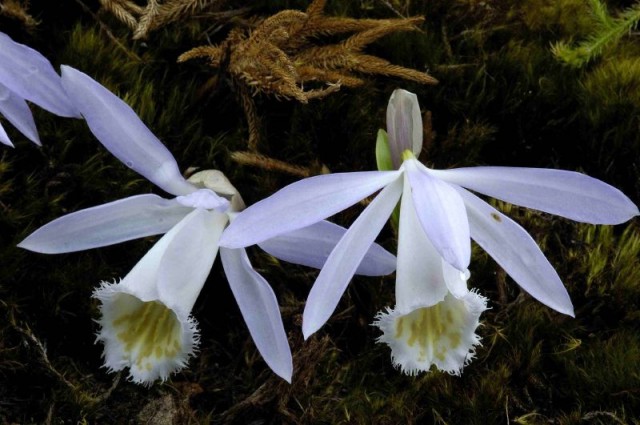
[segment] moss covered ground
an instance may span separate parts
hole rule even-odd
[[[135,194],[160,191],[120,163],[98,144],[82,121],[59,118],[34,107],[43,147],[36,147],[6,124],[16,148],[0,148],[0,422],[14,424],[173,423],[290,424],[640,424],[640,223],[637,219],[617,227],[585,225],[500,203],[496,205],[529,230],[557,270],[575,303],[576,318],[560,315],[530,298],[481,250],[474,245],[470,283],[491,300],[479,330],[483,344],[460,378],[435,371],[410,378],[392,367],[388,347],[374,343],[379,331],[370,325],[377,311],[393,304],[393,278],[355,278],[328,324],[305,342],[299,329],[304,302],[317,272],[303,267],[284,265],[260,251],[249,251],[254,265],[268,280],[277,294],[294,356],[294,376],[291,386],[272,373],[257,352],[217,262],[193,311],[201,327],[201,350],[188,367],[166,382],[147,387],[136,385],[101,368],[101,345],[94,345],[98,304],[90,296],[100,282],[122,278],[158,238],[148,238],[99,249],[60,255],[42,255],[18,249],[16,244],[38,227],[63,214]],[[486,164],[558,168],[581,171],[621,188],[636,204],[640,203],[640,42],[635,29],[634,1],[536,0],[511,1],[485,0],[336,0],[328,2],[327,15],[363,18],[425,15],[421,31],[389,35],[367,47],[367,51],[402,66],[429,72],[441,82],[434,87],[376,75],[359,88],[345,89],[306,104],[258,94],[254,99],[261,124],[260,151],[273,158],[313,170],[349,171],[375,169],[376,132],[385,126],[385,107],[392,90],[401,87],[416,93],[427,119],[427,145],[420,158],[435,169]],[[63,0],[59,2],[33,0],[27,10],[39,25],[31,28],[13,16],[0,16],[0,30],[43,53],[54,65],[67,64],[84,71],[126,100],[176,157],[181,168],[222,169],[250,204],[298,178],[271,168],[237,164],[230,154],[247,149],[248,126],[237,93],[222,75],[213,85],[214,70],[202,62],[176,63],[177,56],[195,46],[222,41],[233,27],[245,24],[250,16],[267,16],[286,8],[305,9],[307,1],[265,0],[248,3],[252,10],[230,20],[186,19],[159,28],[143,41],[133,41],[131,31],[111,14],[99,10],[98,1]],[[584,40],[598,43],[587,59],[565,61],[553,51],[558,42],[580,47]],[[334,219],[348,225],[362,207],[357,205]],[[385,230],[378,241],[391,250],[395,249],[392,229]],[[598,13],[609,13],[609,25],[627,26],[625,31],[606,30]],[[228,1],[223,10],[245,7],[242,1]]]

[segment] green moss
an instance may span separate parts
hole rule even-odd
[[[621,57],[614,61],[603,62],[592,69],[582,80],[583,98],[584,106],[590,120],[595,126],[607,125],[611,126],[615,123],[631,125],[633,121],[622,120],[617,117],[626,116],[635,116],[640,110],[640,57]]]
[[[609,50],[617,45],[624,36],[637,26],[638,21],[640,21],[640,5],[635,5],[622,12],[618,18],[612,18],[607,10],[605,3],[600,0],[590,0],[589,2],[591,9],[589,14],[592,18],[592,30],[588,37],[576,46],[572,47],[566,42],[560,41],[553,46],[553,52],[563,63],[578,68],[592,61],[597,57],[603,54],[604,50]]]
[[[556,268],[574,302],[576,319],[557,314],[525,294],[477,245],[473,250],[470,285],[491,299],[480,330],[483,344],[460,378],[436,372],[408,378],[391,366],[389,348],[374,342],[379,333],[370,325],[377,311],[393,304],[394,278],[355,278],[329,323],[307,341],[302,340],[300,325],[304,302],[318,272],[281,263],[256,249],[250,249],[253,264],[275,288],[295,358],[294,383],[290,386],[272,374],[255,349],[219,264],[215,265],[194,311],[202,330],[201,352],[184,371],[148,390],[122,380],[111,390],[114,376],[101,369],[101,347],[93,345],[97,310],[89,295],[100,281],[122,278],[157,238],[149,238],[80,253],[49,256],[18,250],[15,245],[35,228],[63,214],[131,195],[159,190],[118,162],[95,139],[82,121],[59,118],[33,107],[44,147],[37,148],[8,126],[17,149],[5,148],[0,157],[0,348],[0,423],[70,422],[87,423],[143,422],[138,413],[162,399],[175,408],[174,423],[249,423],[386,424],[409,423],[458,424],[529,423],[588,424],[633,423],[640,420],[640,403],[637,390],[640,340],[636,330],[640,300],[640,240],[637,223],[619,227],[582,225],[502,203],[495,204],[529,231]],[[587,3],[577,0],[509,2],[464,1],[392,1],[388,2],[401,14],[427,14],[423,31],[389,36],[367,48],[394,63],[428,70],[442,81],[437,87],[416,87],[393,79],[375,78],[360,89],[346,90],[304,106],[263,96],[255,98],[264,126],[263,152],[298,165],[323,164],[333,171],[375,170],[376,131],[385,126],[385,109],[391,90],[400,87],[417,92],[424,112],[431,111],[430,145],[420,158],[434,168],[486,164],[537,166],[583,170],[623,189],[636,202],[640,201],[638,114],[638,48],[632,35],[624,35],[615,46],[607,42],[601,58],[578,70],[560,65],[549,48],[556,40],[581,41],[592,35],[594,18]],[[40,48],[55,64],[66,63],[87,73],[126,99],[177,159],[180,167],[221,168],[251,203],[293,181],[292,177],[233,163],[228,152],[246,148],[247,125],[231,87],[224,80],[204,90],[213,74],[204,64],[175,64],[176,56],[196,45],[220,42],[241,19],[221,23],[208,20],[175,23],[152,34],[147,43],[133,42],[127,28],[107,14],[99,15],[114,39],[89,16],[76,9],[58,21],[51,9],[34,3],[34,14],[44,21],[39,31],[20,40]],[[393,18],[393,11],[380,1],[349,2],[329,1],[327,13],[354,17]],[[287,6],[302,10],[309,1],[259,1],[252,13],[271,13]],[[359,205],[334,218],[348,225],[363,207]],[[47,348],[48,365],[35,342],[18,329],[28,329]],[[609,2],[610,19],[614,19],[629,2]],[[392,250],[396,242],[389,227],[378,239]]]

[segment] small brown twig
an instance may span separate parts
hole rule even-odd
[[[113,35],[109,29],[91,9],[87,6],[86,6],[82,0],[75,0],[82,8],[86,12],[91,15],[108,37],[122,50],[132,59],[138,62],[142,62],[142,58],[140,57],[129,49],[123,44]]]

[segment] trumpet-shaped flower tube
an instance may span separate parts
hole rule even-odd
[[[524,290],[544,304],[564,314],[573,315],[573,305],[560,279],[533,239],[522,228],[465,188],[509,202],[583,222],[595,224],[619,224],[639,214],[638,207],[619,190],[601,181],[576,172],[545,169],[501,167],[478,167],[447,170],[431,170],[415,159],[422,147],[422,123],[416,95],[403,90],[396,90],[391,96],[387,112],[388,142],[384,136],[377,149],[379,163],[384,171],[371,171],[314,176],[292,184],[248,208],[227,228],[220,241],[221,246],[236,248],[251,245],[324,219],[382,189],[375,199],[349,229],[329,256],[310,293],[303,317],[303,332],[306,338],[321,327],[331,315],[353,275],[354,267],[368,241],[373,241],[400,198],[411,198],[412,202],[400,210],[413,209],[417,218],[410,225],[400,223],[408,239],[420,234],[429,241],[449,266],[459,272],[465,272],[470,260],[470,238],[474,240],[491,255]],[[398,280],[406,281],[402,276],[405,262],[424,262],[419,250],[405,247],[419,246],[420,242],[399,242],[398,263]],[[460,288],[448,287],[449,292],[460,299],[467,293]]]
[[[7,35],[0,32],[0,113],[26,137],[37,144],[41,144],[32,114],[25,100],[29,101],[59,116],[80,118],[80,116],[62,87],[60,78],[49,61],[40,53],[29,47],[15,42]],[[0,143],[13,146],[6,132],[0,124]]]
[[[180,173],[174,157],[139,119],[130,107],[90,77],[70,67],[62,67],[62,82],[96,137],[106,148],[127,165],[175,197],[169,200],[153,194],[138,195],[68,214],[38,229],[18,245],[23,248],[42,253],[64,253],[105,246],[147,236],[164,234],[123,280],[116,283],[104,283],[93,295],[101,301],[101,328],[97,337],[104,345],[105,367],[117,371],[128,367],[131,380],[148,384],[159,378],[164,379],[184,366],[197,347],[197,331],[191,310],[217,256],[220,238],[229,222],[241,217],[244,205],[240,196],[223,174],[214,170],[199,172],[186,181]],[[292,360],[276,297],[268,283],[251,267],[245,250],[220,247],[222,263],[233,293],[258,350],[274,372],[289,382],[292,375]],[[327,222],[320,222],[264,242],[265,250],[285,260],[321,268],[328,254],[347,230]],[[377,245],[372,245],[358,271],[364,274],[389,274],[395,269],[395,257]]]
[[[132,381],[140,383],[150,383],[159,378],[167,379],[171,372],[184,367],[198,345],[198,334],[196,325],[190,314],[192,308],[209,272],[218,249],[217,243],[227,221],[225,214],[196,208],[167,232],[120,282],[110,284],[104,283],[93,295],[101,301],[101,316],[98,338],[105,346],[105,365],[111,370],[120,370],[128,365]],[[203,252],[215,254],[202,256]]]
[[[398,262],[396,278],[396,307],[378,314],[374,324],[384,332],[377,340],[390,345],[393,364],[404,372],[411,375],[430,370],[433,366],[453,374],[459,374],[466,363],[472,359],[480,339],[475,333],[481,313],[486,309],[486,299],[478,294],[467,289],[468,272],[460,272],[443,260],[424,233],[417,230],[420,225],[410,192],[410,185],[405,184],[401,202],[398,241]]]

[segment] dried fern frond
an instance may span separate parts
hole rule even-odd
[[[138,21],[136,17],[143,13],[144,9],[129,0],[100,0],[100,3],[104,9],[111,13],[119,20],[133,30],[138,25]]]
[[[222,55],[222,51],[221,47],[213,46],[199,46],[188,51],[184,53],[179,56],[177,61],[178,63],[187,61],[192,59],[199,58],[207,58],[210,60],[210,64],[215,67],[219,66]]]
[[[27,11],[29,3],[30,2],[26,1],[24,3],[17,0],[4,0],[0,2],[0,14],[19,21],[28,29],[31,29],[38,25],[38,21],[35,20]]]
[[[317,98],[336,91],[336,86],[343,84],[352,87],[362,84],[363,80],[353,73],[394,76],[425,84],[433,84],[438,81],[426,73],[391,64],[383,59],[362,53],[365,47],[385,35],[400,31],[413,31],[425,19],[421,17],[381,20],[326,17],[323,11],[326,0],[314,0],[305,11],[285,10],[264,19],[250,31],[232,31],[226,40],[218,46],[196,47],[180,56],[179,61],[206,56],[212,66],[217,67],[224,63],[228,66],[224,71],[233,79],[245,84],[255,93],[260,92],[284,98],[292,98],[305,103],[312,97]],[[322,43],[322,36],[333,36],[345,33],[354,33],[342,42],[331,44]],[[316,82],[316,86],[308,89],[301,87],[304,82]]]
[[[148,0],[148,3],[134,30],[133,39],[137,39],[145,37],[148,33],[153,25],[154,21],[158,20],[159,13],[160,9],[157,0]]]
[[[100,0],[102,7],[111,13],[118,19],[133,30],[133,39],[143,39],[148,37],[149,33],[169,23],[184,19],[191,18],[200,13],[222,6],[225,0],[168,0],[164,1],[154,0],[148,0],[146,6],[140,6],[130,0]]]
[[[206,10],[221,7],[225,0],[170,0],[158,5],[154,8],[149,8],[153,0],[149,0],[148,11],[141,16],[138,27],[135,29],[133,39],[147,38],[148,33],[169,23],[191,17]]]
[[[434,84],[438,81],[427,73],[393,64],[381,58],[362,52],[368,45],[389,34],[401,31],[415,31],[425,18],[419,17],[396,19],[359,19],[336,17],[327,17],[324,13],[325,0],[313,0],[305,11],[291,10],[281,11],[258,22],[249,30],[234,28],[221,44],[214,46],[199,46],[180,55],[179,62],[197,58],[206,58],[211,66],[217,68],[237,88],[242,88],[240,96],[250,128],[250,149],[255,149],[255,135],[259,133],[252,125],[256,120],[248,115],[255,108],[246,97],[246,93],[263,93],[279,98],[294,99],[302,103],[327,96],[339,90],[341,86],[356,87],[365,83],[361,75],[377,75],[392,76],[424,84]],[[334,42],[335,36],[348,34],[343,41]],[[327,36],[332,38],[331,43],[324,40]]]

